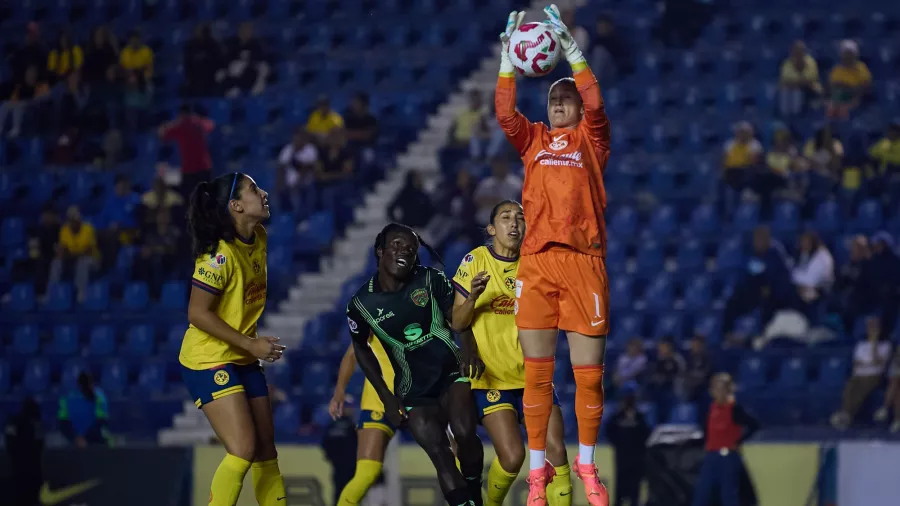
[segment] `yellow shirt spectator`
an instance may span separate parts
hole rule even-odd
[[[330,109],[324,110],[317,108],[310,115],[306,127],[308,133],[319,136],[329,134],[332,130],[343,127],[344,123],[343,119],[340,114]]]
[[[47,67],[48,71],[57,76],[65,76],[72,72],[81,68],[83,64],[83,52],[80,46],[76,45],[66,49],[54,49],[49,53]]]
[[[900,138],[891,139],[888,137],[884,137],[874,144],[869,150],[869,154],[877,163],[877,169],[879,173],[884,172],[888,166],[900,167]]]
[[[469,109],[460,113],[455,119],[454,132],[454,140],[458,142],[463,143],[470,141],[479,125],[484,119],[484,112],[480,109]]]
[[[857,61],[849,67],[839,64],[832,69],[830,76],[830,80],[833,85],[849,88],[858,88],[870,84],[872,80],[871,74],[865,63],[861,61]]]
[[[726,143],[725,150],[725,155],[723,165],[725,169],[747,167],[756,164],[764,150],[761,144],[754,137],[747,141],[740,141],[733,139]]]
[[[120,65],[126,70],[139,72],[143,73],[144,77],[148,78],[152,77],[153,71],[153,62],[154,56],[152,51],[148,46],[144,45],[134,46],[130,44],[120,51]]]
[[[802,82],[819,82],[819,72],[816,61],[812,56],[807,54],[803,59],[803,65],[802,70],[798,70],[798,68],[790,58],[785,59],[781,66],[780,75],[781,82],[793,83]]]
[[[81,256],[90,255],[95,257],[99,255],[94,227],[90,224],[86,222],[82,222],[78,230],[74,231],[71,225],[67,223],[60,228],[59,235],[59,245],[68,253],[75,256]]]

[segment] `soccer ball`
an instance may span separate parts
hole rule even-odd
[[[529,77],[540,77],[548,74],[554,69],[560,58],[560,45],[557,37],[548,23],[540,22],[522,24],[510,37],[509,52],[509,57],[513,65],[519,73]]]

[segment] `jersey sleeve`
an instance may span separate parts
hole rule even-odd
[[[234,265],[234,259],[228,257],[230,252],[223,249],[219,249],[212,255],[205,255],[200,257],[196,260],[192,280],[192,286],[199,288],[215,295],[220,295],[224,292],[233,271]]]
[[[523,114],[516,109],[516,85],[514,76],[500,75],[498,79],[495,95],[495,110],[496,118],[505,135],[521,156],[525,154],[531,145],[534,138],[534,124],[527,119]]]
[[[588,66],[574,73],[575,83],[583,102],[584,112],[582,124],[592,145],[597,149],[608,152],[610,148],[610,126],[597,79]]]
[[[346,310],[348,330],[352,340],[360,343],[367,342],[371,334],[371,330],[369,326],[358,307],[360,303],[358,298],[354,295],[349,302]]]
[[[461,262],[452,280],[452,284],[456,291],[465,297],[468,297],[471,287],[472,277],[478,272],[476,264],[477,258],[473,250],[465,256]]]
[[[448,314],[452,309],[454,298],[454,290],[452,285],[443,272],[435,269],[432,273],[431,280],[431,287],[432,293],[435,298],[443,314]]]

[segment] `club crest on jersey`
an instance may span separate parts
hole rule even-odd
[[[424,307],[428,302],[429,297],[427,292],[424,288],[420,288],[413,291],[410,296],[412,300],[416,305],[420,307]]]
[[[486,398],[488,402],[495,403],[500,400],[501,396],[501,395],[499,391],[495,389],[490,389],[492,390],[488,390],[486,394]]]
[[[379,421],[383,419],[383,413],[378,411],[372,411],[370,416],[373,421]]]
[[[513,291],[515,290],[516,286],[516,279],[513,277],[506,277],[505,281],[505,285],[508,290]]]
[[[252,266],[254,273],[258,275],[261,271],[261,267],[258,261],[259,260],[254,259],[252,262]]]
[[[553,142],[550,143],[548,147],[554,151],[558,151],[564,149],[568,146],[568,142],[564,139],[568,134],[563,134],[558,136],[553,137]]]
[[[230,379],[229,374],[223,370],[218,370],[214,375],[214,381],[217,385],[222,386],[226,385]]]

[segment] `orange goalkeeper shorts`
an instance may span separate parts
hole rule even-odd
[[[529,255],[524,255],[520,258],[516,284],[516,325],[523,329],[547,329],[556,328],[591,336],[603,336],[609,333],[609,290],[604,258],[582,254],[567,248],[556,247]]]

